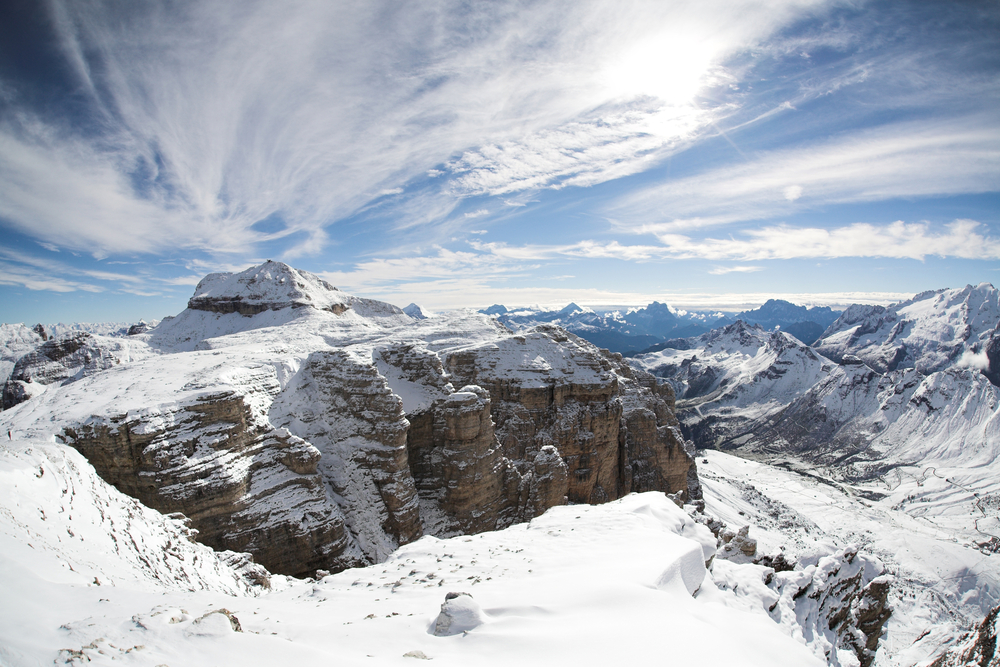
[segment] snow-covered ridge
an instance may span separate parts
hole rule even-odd
[[[903,612],[890,626],[891,666],[928,658],[961,631],[962,624],[980,620],[998,601],[1000,574],[1000,462],[1000,362],[1000,310],[997,290],[987,282],[976,286],[927,292],[889,307],[854,305],[845,310],[813,348],[755,327],[732,325],[684,342],[683,348],[639,355],[630,362],[653,373],[678,391],[678,414],[685,432],[700,447],[728,450],[798,471],[807,479],[821,480],[850,501],[826,500],[855,514],[876,516],[869,528],[860,528],[870,520],[835,519],[817,504],[810,518],[837,525],[836,533],[874,542],[906,589],[934,589],[935,595],[914,601],[906,595],[896,600]],[[787,492],[788,478],[770,488],[786,502],[803,504],[817,493]],[[745,481],[769,477],[764,467],[743,467]],[[706,483],[706,497],[712,510],[713,483]]]
[[[239,273],[217,273],[209,274],[199,282],[187,306],[192,309],[221,313],[238,312],[245,315],[253,315],[269,310],[279,310],[285,308],[311,307],[340,314],[350,306],[350,298],[328,282],[308,272],[295,269],[285,264],[269,260],[263,264]]]
[[[880,373],[902,368],[915,368],[923,373],[929,373],[952,366],[967,352],[973,354],[981,352],[1000,321],[1000,292],[992,284],[984,282],[976,286],[969,285],[960,289],[945,289],[918,294],[911,299],[888,307],[852,305],[824,333],[814,345],[819,352],[832,359],[839,360],[852,353]]]
[[[0,509],[0,585],[9,604],[0,605],[0,643],[4,663],[18,667],[41,664],[219,665],[308,664],[395,665],[428,658],[445,665],[475,664],[493,667],[516,664],[644,662],[668,645],[672,659],[708,667],[821,667],[829,629],[808,645],[790,623],[776,624],[763,604],[781,596],[784,614],[793,619],[797,608],[818,608],[807,595],[791,601],[792,587],[765,586],[767,568],[752,565],[730,566],[719,587],[704,565],[715,549],[712,535],[661,494],[638,494],[600,507],[568,506],[504,531],[442,540],[427,537],[403,548],[382,564],[302,582],[272,576],[270,592],[253,584],[222,556],[189,542],[181,524],[140,506],[103,483],[80,455],[61,445],[0,445]],[[433,633],[447,594],[460,591],[473,619],[458,631]],[[781,573],[790,583],[812,573]],[[849,664],[849,651],[840,651],[838,664]],[[748,590],[738,595],[731,588],[735,580]]]

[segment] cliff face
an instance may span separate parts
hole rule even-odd
[[[321,455],[312,445],[282,429],[255,422],[242,397],[229,393],[202,396],[192,404],[138,417],[116,415],[65,428],[63,438],[85,456],[105,480],[123,492],[164,513],[182,513],[188,517],[201,542],[216,549],[250,553],[270,571],[303,575],[328,566],[343,553],[347,544],[342,513],[328,499],[316,467]]]
[[[269,411],[270,422],[286,427],[312,443],[321,453],[319,469],[343,511],[348,525],[365,558],[380,561],[399,546],[419,538],[422,531],[414,481],[409,469],[406,441],[409,424],[403,413],[401,400],[391,392],[384,378],[367,357],[343,350],[310,353],[296,379],[276,398]]]
[[[102,348],[88,339],[49,342],[18,366],[21,376],[42,379],[56,385],[2,415],[16,431],[63,439],[85,455],[105,480],[158,511],[187,515],[203,544],[250,554],[273,572],[301,575],[386,559],[391,552],[427,533],[441,536],[488,531],[531,519],[564,502],[603,503],[634,491],[659,491],[697,498],[695,466],[678,433],[670,389],[658,388],[653,378],[557,327],[546,326],[517,337],[483,316],[413,320],[392,306],[346,295],[312,275],[271,261],[241,274],[213,274],[201,282],[188,310],[126,343],[146,349],[139,364],[124,356],[94,354]]]
[[[518,472],[532,479],[560,478],[559,467],[546,447],[554,448],[566,469],[566,497],[572,502],[603,503],[634,491],[651,490],[678,493],[689,499],[688,478],[695,464],[685,447],[669,402],[673,392],[656,393],[654,378],[645,373],[641,379],[618,357],[604,355],[577,337],[557,327],[542,326],[524,335],[455,352],[446,356],[446,366],[454,381],[480,385],[490,392],[493,418],[504,455]],[[540,497],[552,502],[552,483]],[[534,471],[540,468],[541,478]]]
[[[94,335],[80,331],[47,341],[18,359],[3,387],[2,407],[5,411],[45,390],[45,386],[70,381],[109,369],[121,363],[131,361],[135,353],[129,341]]]

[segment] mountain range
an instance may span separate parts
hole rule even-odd
[[[781,328],[808,344],[812,344],[840,313],[827,307],[810,307],[798,306],[786,301],[771,299],[759,308],[736,313],[679,310],[655,301],[643,308],[616,309],[597,311],[571,303],[559,310],[547,310],[536,308],[521,308],[512,310],[498,303],[478,312],[496,317],[499,322],[514,329],[523,329],[542,323],[557,324],[600,347],[629,356],[634,354],[664,349],[687,337],[695,336],[721,326],[740,320],[770,329]]]
[[[347,294],[316,276],[275,261],[245,271],[206,275],[182,312],[152,325],[68,328],[57,332],[3,324],[3,405],[0,426],[10,434],[0,453],[0,584],[15,603],[0,610],[0,643],[10,664],[132,661],[136,664],[261,664],[290,659],[396,664],[402,658],[497,664],[544,661],[645,660],[668,644],[673,659],[712,665],[910,665],[986,658],[1000,591],[1000,508],[995,446],[1000,440],[1000,310],[991,284],[925,293],[891,307],[851,306],[842,313],[775,301],[736,315],[681,313],[657,302],[639,310],[598,313],[572,304],[558,311],[491,309],[433,314]],[[656,338],[658,348],[627,358],[586,339],[601,334]],[[825,329],[811,347],[787,331],[804,321]]]

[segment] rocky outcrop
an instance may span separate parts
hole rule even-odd
[[[450,636],[468,632],[484,624],[485,620],[485,614],[479,605],[470,594],[462,592],[448,592],[439,614],[435,620],[433,635],[438,636]]]
[[[296,379],[274,400],[269,413],[271,423],[284,426],[306,439],[321,452],[319,470],[335,494],[350,529],[364,557],[370,560],[382,560],[398,547],[420,537],[422,532],[416,489],[410,470],[406,444],[409,422],[405,419],[400,398],[393,394],[367,354],[341,350],[312,352]]]
[[[282,263],[269,260],[262,265],[237,274],[225,273],[210,274],[200,281],[188,305],[189,309],[223,314],[238,313],[248,317],[272,310],[291,308],[313,307],[342,315],[350,306],[348,299],[337,288],[312,274],[294,269]]]
[[[774,573],[767,584],[778,596],[769,609],[772,618],[780,623],[783,616],[790,615],[804,625],[803,632],[816,637],[825,637],[831,649],[849,650],[863,667],[871,667],[884,626],[892,613],[887,601],[891,576],[866,577],[866,566],[854,548],[848,548],[821,558],[816,562],[795,570]]]
[[[986,357],[986,367],[981,371],[986,378],[995,386],[1000,387],[1000,323],[986,342],[984,348],[984,353]]]
[[[477,533],[496,529],[501,514],[509,505],[503,482],[510,466],[509,461],[501,454],[490,414],[490,398],[486,391],[476,386],[467,386],[434,405],[433,409],[412,416],[407,441],[410,468],[417,488],[426,509],[425,521],[431,523],[434,534]]]
[[[193,403],[135,416],[118,415],[97,419],[64,430],[63,439],[85,455],[106,482],[162,513],[183,513],[198,532],[199,541],[216,549],[250,553],[271,571],[305,576],[338,560],[347,545],[343,515],[327,498],[317,467],[321,453],[300,438],[257,421],[241,396],[231,393],[205,394]]]
[[[964,637],[958,646],[950,649],[935,659],[928,667],[958,667],[972,665],[979,667],[1000,667],[1000,653],[997,649],[997,639],[1000,628],[1000,607],[994,607],[986,616],[980,624]]]
[[[103,337],[81,332],[69,334],[49,340],[20,358],[14,366],[11,374],[3,388],[3,409],[9,409],[43,390],[44,386],[75,379],[111,368],[131,358],[130,346],[121,340]]]
[[[540,482],[538,471],[561,475],[543,463],[556,460],[544,449],[551,446],[566,467],[566,496],[571,502],[603,503],[633,491],[650,490],[688,493],[688,475],[695,462],[686,450],[667,401],[650,387],[656,385],[650,378],[644,387],[618,356],[605,355],[577,337],[555,326],[539,326],[525,334],[447,354],[445,365],[454,382],[480,385],[490,392],[495,429],[503,454],[530,484]]]

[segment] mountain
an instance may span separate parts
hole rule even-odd
[[[715,312],[679,311],[656,301],[640,309],[613,310],[600,312],[571,303],[559,310],[523,309],[511,310],[501,305],[495,305],[478,312],[496,316],[501,323],[515,329],[533,326],[540,323],[558,324],[600,347],[629,356],[658,350],[668,340],[676,340],[699,335],[713,328],[734,322],[738,319],[751,324],[759,324],[766,329],[782,328],[807,344],[812,344],[838,316],[839,312],[826,307],[801,307],[785,301],[772,299],[759,308],[734,315]]]
[[[836,320],[840,313],[828,307],[812,307],[808,308],[777,299],[771,299],[759,308],[741,312],[731,317],[721,317],[715,324],[716,328],[740,320],[750,324],[757,324],[766,329],[781,329],[789,333],[807,345],[811,345],[821,336],[828,326]]]
[[[756,309],[744,311],[736,315],[734,319],[739,319],[751,324],[758,324],[767,329],[779,327],[785,328],[795,323],[808,322],[814,322],[825,328],[837,319],[840,313],[828,307],[808,307],[798,306],[787,301],[776,299],[769,299],[765,304]]]
[[[0,606],[0,645],[11,664],[131,661],[140,664],[273,664],[277,659],[393,665],[404,657],[491,665],[545,661],[645,660],[669,644],[671,658],[708,665],[872,665],[893,615],[892,581],[879,559],[839,536],[808,542],[799,533],[820,532],[789,507],[753,494],[742,478],[713,476],[707,495],[676,415],[672,387],[551,322],[512,331],[490,316],[463,311],[419,320],[392,305],[344,293],[316,276],[274,261],[237,273],[211,274],[201,281],[184,312],[122,338],[75,330],[44,341],[12,329],[10,346],[24,348],[4,389],[12,405],[0,413],[0,427],[11,433],[0,449],[0,585],[13,604]],[[571,304],[558,319],[596,316]],[[655,306],[643,314],[650,321],[675,313]],[[790,350],[802,347],[784,334],[774,334]],[[751,339],[763,330],[738,323]]]
[[[997,289],[987,284],[928,292],[889,307],[852,305],[833,322],[811,349],[786,333],[738,322],[688,340],[686,344],[632,357],[630,364],[655,375],[675,390],[681,427],[699,448],[720,449],[793,471],[791,480],[816,478],[837,491],[833,500],[839,507],[853,506],[850,522],[839,524],[817,506],[813,520],[841,539],[852,535],[868,545],[902,577],[925,582],[928,571],[939,601],[927,608],[909,610],[911,615],[935,620],[949,630],[920,637],[928,648],[912,651],[927,658],[1000,602],[1000,564],[982,555],[1000,552],[1000,389],[996,384],[1000,323]],[[775,483],[768,498],[800,503],[802,492],[788,493]],[[755,487],[776,473],[763,466],[747,474]],[[946,556],[936,539],[953,540]],[[705,483],[709,510],[712,506],[713,485]],[[971,561],[984,564],[969,572]]]
[[[414,303],[412,303],[402,309],[404,313],[416,319],[425,319],[430,316],[424,312],[420,306]]]
[[[709,330],[705,323],[712,317],[705,313],[678,312],[664,304],[654,302],[641,309],[615,310],[600,312],[571,303],[559,310],[525,309],[509,310],[501,304],[479,311],[484,314],[497,316],[498,321],[514,330],[531,327],[541,323],[557,324],[600,347],[619,353],[634,353],[661,342],[664,338],[694,335]]]
[[[815,345],[816,349],[831,359],[838,360],[852,353],[880,373],[911,367],[925,374],[962,364],[962,355],[968,355],[967,359],[983,353],[988,339],[1000,320],[1000,292],[987,282],[974,287],[969,285],[962,289],[945,289],[921,293],[911,299],[888,307],[857,305],[849,307],[823,334]]]
[[[392,305],[347,294],[312,274],[270,261],[240,273],[209,274],[198,284],[186,310],[149,330],[123,339],[80,333],[54,338],[19,359],[5,387],[0,425],[23,437],[65,442],[84,454],[107,482],[150,507],[188,517],[201,542],[217,549],[247,552],[273,572],[300,575],[383,560],[397,548],[426,534],[445,536],[497,529],[528,520],[563,502],[606,502],[635,491],[655,490],[691,496],[697,493],[697,476],[672,412],[672,394],[649,377],[558,327],[542,326],[514,335],[486,316],[466,314],[417,320]]]

